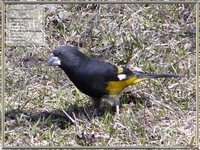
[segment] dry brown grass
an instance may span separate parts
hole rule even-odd
[[[5,78],[6,82],[5,96],[6,110],[6,120],[5,124],[6,130],[6,145],[13,146],[50,146],[103,145],[107,146],[126,145],[134,145],[143,146],[147,145],[160,146],[166,145],[171,146],[186,145],[190,145],[194,144],[195,120],[195,28],[194,5],[175,4],[171,5],[120,5],[76,5],[45,5],[46,9],[46,37],[47,41],[45,46],[38,46],[28,47],[24,45],[7,48],[6,57],[6,74]],[[119,65],[126,65],[131,68],[136,66],[147,72],[184,74],[184,78],[170,79],[161,79],[149,81],[127,88],[121,97],[121,105],[120,114],[118,117],[113,114],[113,110],[106,104],[102,109],[102,115],[92,119],[88,116],[92,110],[89,98],[77,90],[61,69],[47,66],[46,60],[52,48],[62,44],[69,44],[79,47],[81,51],[91,56],[104,61]]]

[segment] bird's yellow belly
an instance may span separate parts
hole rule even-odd
[[[135,76],[134,76],[130,78],[125,80],[117,81],[112,81],[108,82],[107,86],[106,88],[109,94],[109,95],[114,96],[118,95],[127,87],[131,85],[137,84],[139,82],[143,80],[145,80],[148,78],[138,78]]]
[[[107,86],[106,88],[109,94],[110,95],[114,95],[112,96],[118,95],[127,87],[130,85],[132,85],[132,83],[136,80],[136,76],[135,78],[131,78],[126,80],[118,81],[112,81],[108,82]]]

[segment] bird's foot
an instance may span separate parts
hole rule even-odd
[[[119,105],[116,105],[116,115],[119,116]]]
[[[98,109],[96,107],[92,113],[91,119],[92,118],[93,119],[98,116]]]

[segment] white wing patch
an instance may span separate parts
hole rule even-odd
[[[119,74],[118,76],[119,80],[123,80],[126,79],[126,74]]]

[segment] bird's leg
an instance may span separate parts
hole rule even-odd
[[[93,113],[92,117],[97,116],[97,115],[100,105],[101,98],[96,98],[92,97],[94,110]]]
[[[119,97],[117,96],[111,96],[109,99],[113,101],[114,103],[116,114],[117,115],[119,115],[119,108],[120,104]]]
[[[116,115],[119,115],[119,108],[120,104],[119,97],[113,97],[116,110]]]

